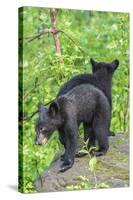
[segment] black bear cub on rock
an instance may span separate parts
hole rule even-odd
[[[36,144],[40,145],[47,142],[50,137],[55,130],[58,130],[61,143],[64,145],[65,151],[63,162],[60,168],[61,173],[62,172],[72,167],[74,163],[75,156],[78,137],[78,129],[81,123],[83,122],[85,126],[89,126],[91,123],[93,131],[89,134],[89,140],[90,146],[94,145],[96,140],[97,140],[99,148],[98,150],[94,150],[91,152],[93,155],[100,156],[105,154],[109,148],[108,139],[109,126],[111,114],[110,111],[110,106],[106,97],[103,92],[98,89],[90,84],[82,84],[75,87],[71,90],[65,94],[58,97],[52,102],[49,108],[45,108],[40,102],[38,106],[39,112],[39,118],[36,125]],[[87,132],[84,134],[88,134],[88,130]]]
[[[112,61],[111,63],[97,62],[91,58],[90,61],[92,65],[92,70],[93,74],[80,74],[72,78],[63,85],[60,89],[57,95],[57,97],[61,95],[65,94],[70,90],[76,86],[80,85],[81,84],[86,84],[88,83],[93,85],[99,89],[104,93],[108,100],[111,107],[110,108],[112,111],[112,79],[113,75],[119,64],[119,61],[117,60]],[[88,126],[86,127],[85,125],[84,129],[88,129],[88,131],[92,131],[91,124],[89,128]],[[111,131],[109,131],[109,135],[113,135],[115,134]],[[85,142],[87,140],[86,136],[85,138]],[[111,123],[111,118],[110,120],[110,125]]]

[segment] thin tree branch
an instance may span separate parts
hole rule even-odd
[[[82,47],[77,44],[71,36],[64,31],[63,30],[59,30],[59,32],[61,32],[75,44],[75,47],[76,45],[78,49],[84,54],[88,56],[88,54]]]
[[[31,92],[32,92],[46,80],[44,78],[43,80],[38,83],[37,81],[35,85],[34,83],[34,85],[30,90],[26,92],[23,98],[24,101]]]
[[[22,121],[23,120],[24,121],[28,121],[29,120],[38,113],[38,110],[36,110],[36,111],[30,114],[28,115],[30,116],[23,117]],[[47,103],[43,105],[46,106],[53,102],[53,100],[52,100]]]
[[[39,38],[43,35],[51,33],[54,34],[58,33],[60,31],[58,29],[54,30],[55,29],[46,29],[44,30],[39,33],[32,36],[25,36],[27,37],[23,36],[25,37],[20,37],[19,40],[23,40],[24,39],[28,40],[28,42],[30,42],[34,40],[35,39]]]
[[[22,118],[21,120],[26,121],[30,120],[34,115],[38,113],[38,110],[36,110],[36,111],[32,113],[28,116]]]
[[[29,41],[28,42],[34,41],[33,40],[38,38],[42,36],[43,35],[48,34],[52,33],[50,34],[55,34],[61,32],[62,33],[69,39],[73,42],[76,47],[77,45],[77,47],[83,54],[88,56],[89,57],[88,53],[79,45],[77,43],[69,34],[64,31],[60,29],[52,30],[54,29],[46,29],[41,32],[33,36],[23,37],[24,38],[20,37],[19,40],[25,39]]]

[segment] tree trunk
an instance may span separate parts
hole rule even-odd
[[[59,63],[62,63],[63,62],[61,54],[61,49],[60,42],[59,38],[58,33],[53,33],[54,41],[56,49],[57,54],[59,59]],[[57,30],[57,26],[56,15],[56,11],[53,7],[51,10],[50,8],[50,12],[51,18],[52,28],[53,30]]]

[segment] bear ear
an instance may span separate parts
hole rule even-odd
[[[96,64],[98,64],[94,59],[90,58],[90,61],[92,65],[92,72],[95,73],[98,69],[98,65]]]
[[[38,111],[41,113],[44,109],[44,107],[41,101],[40,103],[39,101],[38,106]]]
[[[50,104],[49,109],[49,113],[53,116],[54,116],[58,113],[59,109],[59,106],[57,102],[54,101]]]
[[[94,66],[98,63],[94,60],[94,59],[90,58],[90,61],[93,67]]]
[[[119,60],[115,59],[117,60],[112,61],[111,66],[114,72],[116,70],[119,65]]]

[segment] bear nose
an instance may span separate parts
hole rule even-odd
[[[34,144],[39,145],[43,145],[41,143],[37,142]]]
[[[35,142],[36,145],[42,145],[42,143],[37,140]]]

